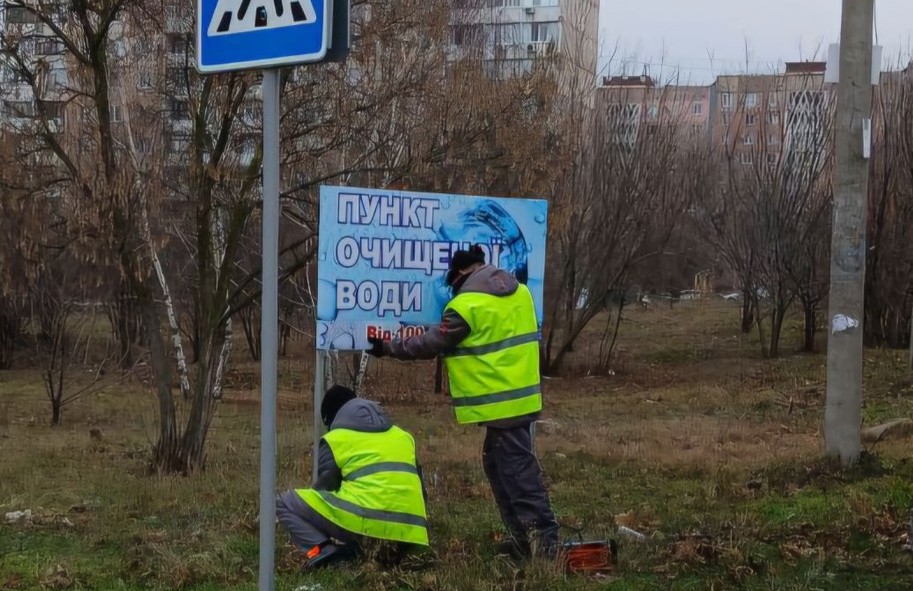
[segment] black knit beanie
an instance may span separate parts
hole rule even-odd
[[[450,266],[446,279],[447,286],[453,286],[454,282],[460,273],[474,264],[485,264],[485,255],[480,245],[473,245],[468,251],[460,250],[456,251],[451,259]]]
[[[355,392],[348,388],[340,385],[335,385],[326,392],[321,405],[321,418],[324,424],[328,427],[333,423],[339,410],[348,402],[357,398]]]

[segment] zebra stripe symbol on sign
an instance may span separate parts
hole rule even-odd
[[[257,30],[267,30],[314,23],[317,17],[311,0],[219,0],[208,28],[209,37],[249,32]]]

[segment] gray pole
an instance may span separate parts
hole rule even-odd
[[[863,324],[866,244],[866,213],[868,193],[869,164],[863,153],[863,119],[871,119],[872,101],[872,54],[874,14],[874,0],[843,0],[842,26],[840,50],[840,76],[837,99],[834,183],[834,203],[829,310],[831,321],[828,342],[827,371],[827,395],[825,415],[825,446],[827,455],[839,457],[844,464],[853,464],[861,453],[861,413],[863,390]],[[847,327],[846,322],[834,322],[839,314],[858,323],[853,327]]]
[[[320,410],[324,395],[329,386],[327,383],[327,353],[317,349],[315,359],[315,375],[313,399],[314,409],[313,407],[314,422],[312,476],[312,482],[316,481],[317,477],[318,457],[318,448],[320,439],[326,430],[321,417]]]
[[[909,352],[908,367],[913,370],[913,312],[911,312],[911,318],[910,339]],[[913,548],[913,540],[911,540],[911,548]]]
[[[260,507],[259,591],[274,591],[275,554],[276,436],[276,417],[278,346],[278,321],[279,225],[280,215],[279,192],[279,147],[280,83],[279,70],[264,70],[262,84],[263,116],[263,153],[262,176],[263,197],[262,218],[262,298],[261,329],[261,442]]]

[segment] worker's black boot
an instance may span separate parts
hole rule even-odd
[[[324,568],[344,562],[352,560],[357,557],[357,548],[354,544],[336,545],[329,542],[318,549],[318,551],[308,555],[308,562],[304,565],[304,570],[314,570]]]
[[[521,560],[530,558],[532,554],[529,542],[526,540],[519,540],[514,537],[510,537],[496,546],[496,554],[509,556],[514,559]]]

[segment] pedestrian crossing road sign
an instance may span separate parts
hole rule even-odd
[[[331,0],[198,0],[197,31],[197,68],[203,73],[213,73],[247,69],[264,68],[319,61],[325,57],[330,42]]]

